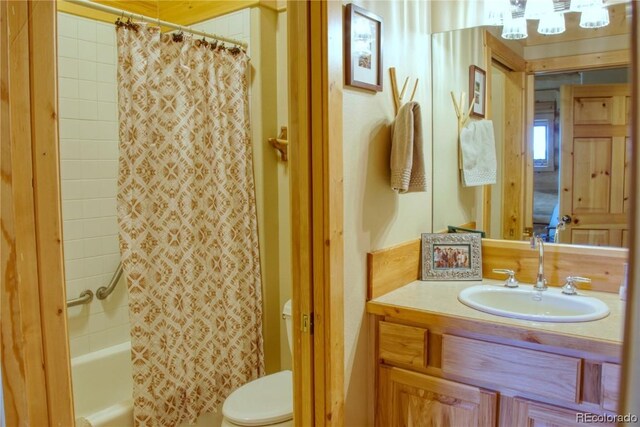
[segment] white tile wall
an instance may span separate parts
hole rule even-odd
[[[192,28],[208,33],[235,39],[245,42],[249,45],[248,53],[250,54],[251,15],[249,7],[239,11],[193,25]]]
[[[108,283],[120,259],[115,197],[118,161],[118,140],[115,29],[114,25],[58,13],[58,48],[61,168],[65,265],[68,298],[75,298],[85,289],[95,290]],[[95,299],[91,304],[70,308],[69,313],[69,328],[71,353],[73,357],[129,340],[129,328],[126,284],[122,278],[114,293],[105,302]]]

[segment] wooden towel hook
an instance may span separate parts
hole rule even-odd
[[[397,114],[399,110],[403,103],[403,99],[406,91],[409,80],[409,77],[406,77],[402,89],[400,93],[398,93],[398,89],[396,71],[396,67],[390,67],[389,69],[391,81],[392,93],[394,99],[395,113]],[[417,90],[419,79],[416,79],[411,96],[409,102],[413,101]]]
[[[450,93],[454,106],[458,122],[458,151],[459,169],[461,170],[463,166],[462,163],[462,158],[460,140],[460,135],[462,130],[466,125],[469,121],[471,112],[475,103],[475,95],[472,99],[469,108],[467,109],[464,103],[464,100],[466,96],[465,92],[461,93],[459,101],[457,100],[453,91]]]
[[[281,161],[288,161],[288,149],[287,130],[287,126],[282,126],[280,134],[277,138],[268,138],[268,142],[281,154]]]

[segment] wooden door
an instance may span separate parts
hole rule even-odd
[[[378,397],[376,415],[376,425],[380,427],[389,427],[404,426],[409,427],[432,426],[448,427],[467,426],[494,426],[496,421],[497,396],[495,392],[486,391],[479,388],[393,367],[381,366],[379,370]]]
[[[560,115],[562,132],[560,163],[560,216],[568,215],[572,220],[558,236],[559,242],[605,246],[628,246],[628,222],[627,215],[631,182],[628,164],[631,154],[629,110],[630,106],[630,88],[627,84],[563,86],[561,90],[561,106]]]
[[[596,418],[596,415],[559,407],[544,404],[519,398],[515,398],[513,401],[510,414],[501,413],[500,423],[500,427],[578,427],[586,425],[603,426],[614,426],[614,423],[602,423]]]

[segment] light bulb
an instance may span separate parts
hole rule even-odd
[[[532,20],[540,19],[544,16],[550,14],[554,12],[553,0],[527,0],[525,8],[524,18],[529,19],[534,19]]]
[[[544,16],[540,19],[538,29],[538,33],[546,35],[550,35],[559,34],[565,32],[565,19],[563,14],[559,13],[552,13]]]
[[[485,3],[486,10],[485,17],[485,21],[486,25],[497,26],[504,25],[505,21],[510,20],[511,18],[511,5],[509,0],[492,0]]]
[[[526,20],[523,16],[519,18],[515,18],[505,23],[502,34],[502,38],[512,40],[523,39],[528,37]]]
[[[599,8],[603,7],[603,0],[571,0],[570,7],[569,11],[576,12],[581,12],[588,9]]]
[[[580,23],[580,27],[585,28],[599,28],[607,26],[610,22],[609,17],[609,10],[603,7],[593,8],[582,11],[581,16]]]

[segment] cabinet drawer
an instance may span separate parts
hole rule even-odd
[[[442,371],[446,375],[451,375],[498,385],[502,385],[515,390],[573,402],[578,402],[581,366],[580,359],[532,350],[519,348],[449,335],[443,335]]]
[[[422,367],[426,366],[426,361],[427,353],[426,349],[427,341],[427,329],[380,321],[379,324],[378,340],[379,344],[379,357],[389,363],[394,363]]]
[[[602,365],[602,381],[601,385],[602,395],[602,408],[609,411],[616,412],[618,408],[620,376],[621,368],[618,364],[604,363]]]

